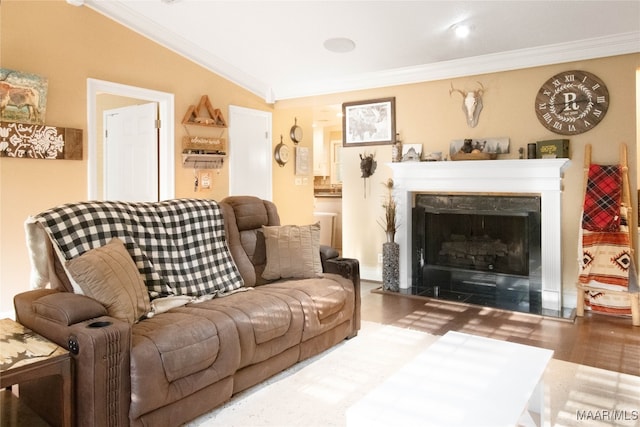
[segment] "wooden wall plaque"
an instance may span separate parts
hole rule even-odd
[[[192,151],[200,152],[200,154],[210,153],[221,154],[226,154],[226,139],[222,138],[202,137],[197,136],[193,137],[185,136],[183,139],[183,152]]]
[[[82,160],[83,152],[83,129],[77,129],[31,124],[8,122],[0,122],[0,157],[47,159]]]

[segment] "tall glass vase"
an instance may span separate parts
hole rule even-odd
[[[382,273],[383,279],[383,290],[397,292],[399,291],[399,244],[394,242],[383,243],[383,269]]]

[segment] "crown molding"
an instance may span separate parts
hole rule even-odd
[[[272,89],[263,82],[220,58],[206,51],[194,43],[169,31],[151,20],[127,7],[123,2],[113,1],[83,0],[86,6],[139,34],[168,49],[213,72],[247,90],[263,98],[270,103],[274,103]]]
[[[278,100],[280,100],[400,85],[499,72],[586,60],[640,52],[640,32],[630,32],[610,36],[517,50],[440,62],[412,67],[405,67],[378,72],[346,76],[332,80],[308,82],[303,86],[273,88]]]
[[[174,34],[126,6],[123,2],[90,0],[66,0],[72,4],[81,3],[115,21],[213,72],[271,103],[281,100],[400,85],[521,69],[640,52],[640,32],[631,32],[602,37],[472,57],[410,67],[406,67],[369,73],[348,75],[337,79],[308,81],[304,83],[274,86],[255,77],[204,50],[192,42]]]

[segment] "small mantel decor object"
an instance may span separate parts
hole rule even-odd
[[[536,158],[548,159],[549,158],[570,158],[569,153],[569,139],[557,139],[553,140],[538,141],[535,143],[536,149]]]
[[[399,133],[396,133],[396,136],[395,141],[392,146],[392,162],[401,162],[402,160],[402,143],[399,136]]]
[[[422,153],[422,144],[405,144],[402,148],[402,162],[413,161],[421,161]]]
[[[388,179],[384,185],[387,191],[383,204],[385,211],[385,217],[380,223],[386,234],[386,241],[383,245],[383,269],[382,273],[383,279],[383,290],[399,292],[399,244],[394,241],[398,225],[396,221],[397,202],[393,196],[394,183],[392,179]]]
[[[499,154],[505,154],[510,152],[510,141],[508,137],[492,137],[492,138],[453,140],[450,144],[449,153],[451,160],[495,160]]]

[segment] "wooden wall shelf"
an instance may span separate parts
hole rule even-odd
[[[227,155],[213,154],[193,154],[183,153],[182,156],[183,161],[183,165],[185,168],[202,169],[218,169],[222,168],[225,156]]]
[[[228,126],[220,109],[214,109],[207,95],[203,95],[198,105],[191,105],[187,111],[182,121],[182,124],[189,125],[193,125],[218,128],[225,128]]]
[[[0,122],[0,157],[24,158],[58,160],[82,160],[83,152],[83,131],[78,129],[10,122]]]

